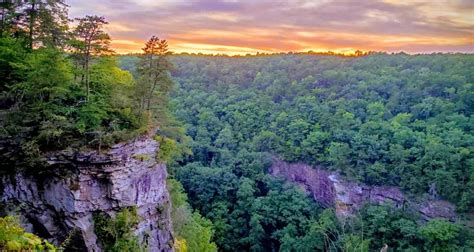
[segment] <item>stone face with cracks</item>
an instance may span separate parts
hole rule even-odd
[[[300,186],[302,188],[324,207],[334,207],[339,218],[345,218],[353,215],[367,203],[380,204],[388,204],[399,208],[406,207],[418,213],[422,219],[427,220],[434,218],[443,218],[451,220],[456,219],[455,206],[447,201],[425,199],[420,202],[409,198],[397,187],[389,186],[370,186],[358,183],[346,181],[336,173],[329,172],[321,167],[312,167],[306,164],[300,163],[289,163],[275,159],[272,166],[269,169],[269,173],[274,176],[281,177]]]
[[[101,251],[94,232],[93,213],[101,211],[113,216],[123,207],[136,206],[140,221],[135,231],[141,242],[151,251],[172,251],[172,231],[169,213],[170,200],[166,185],[167,174],[165,165],[156,162],[155,158],[158,147],[158,143],[149,136],[143,136],[128,143],[115,145],[107,153],[99,153],[95,151],[85,152],[67,152],[51,153],[46,156],[46,160],[50,166],[52,171],[58,171],[59,166],[70,171],[68,176],[51,174],[39,178],[20,173],[13,175],[0,177],[4,189],[0,195],[0,199],[10,209],[19,214],[24,225],[30,232],[35,232],[57,244],[63,242],[72,231],[76,231],[83,242],[83,246],[89,251]],[[138,156],[147,158],[137,158]]]

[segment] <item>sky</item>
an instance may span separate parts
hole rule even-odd
[[[311,50],[317,52],[331,51],[341,53],[350,53],[356,50],[416,53],[449,52],[461,52],[474,53],[474,0],[306,0],[134,0],[66,0],[72,17],[79,17],[87,15],[98,15],[105,16],[109,23],[106,29],[113,39],[112,45],[118,53],[140,52],[145,41],[153,35],[167,40],[171,50],[175,52],[204,53],[243,54],[261,52],[303,52]]]

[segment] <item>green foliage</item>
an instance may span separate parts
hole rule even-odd
[[[56,251],[55,247],[47,241],[40,238],[33,234],[25,232],[23,228],[19,225],[18,221],[15,217],[9,216],[4,217],[0,217],[0,250],[5,251]]]
[[[291,236],[291,232],[286,234],[279,250],[286,251],[338,251],[338,246],[337,242],[339,234],[339,228],[338,221],[332,209],[325,209],[321,214],[318,220],[311,223],[308,228],[308,232],[303,236],[299,237]]]
[[[104,25],[108,24],[104,17],[86,15],[88,16],[81,18],[76,18],[77,24],[71,33],[72,37],[68,44],[72,51],[71,57],[74,61],[76,78],[80,77],[80,83],[84,86],[86,95],[85,97],[86,101],[89,101],[91,97],[91,64],[94,57],[104,55],[109,55],[113,53],[109,46],[110,46],[110,36],[103,30]]]
[[[137,154],[133,155],[133,158],[141,161],[148,161],[150,158],[150,156],[146,154]]]
[[[169,112],[168,95],[173,85],[169,71],[173,65],[167,60],[167,45],[165,40],[158,40],[157,46],[152,46],[146,57],[152,61],[146,70],[143,64],[139,64],[140,74],[151,77],[144,80],[141,76],[137,82],[129,71],[120,69],[110,47],[110,37],[104,30],[104,26],[108,24],[104,17],[92,16],[77,18],[73,30],[68,25],[70,20],[67,15],[67,6],[63,0],[50,0],[46,1],[23,1],[2,4],[3,13],[0,34],[0,137],[2,144],[0,151],[1,160],[5,167],[1,172],[26,168],[38,173],[45,165],[40,157],[45,152],[70,148],[74,150],[86,148],[105,148],[119,142],[128,140],[158,127],[166,130],[183,154],[188,152],[184,147],[187,141],[183,129],[179,127]],[[142,94],[142,90],[146,90],[146,107],[147,113],[143,113]],[[174,159],[179,159],[182,154],[176,154]]]
[[[365,240],[359,236],[357,235],[350,234],[342,238],[342,245],[343,251],[352,252],[369,251],[369,246],[370,242],[369,240]]]
[[[211,242],[214,231],[212,223],[197,212],[193,212],[187,202],[187,197],[181,184],[177,181],[172,179],[167,179],[167,186],[171,197],[172,209],[171,214],[173,225],[173,229],[176,236],[175,239],[175,250],[182,252],[189,250],[192,251],[204,252],[217,251],[216,243]]]
[[[471,249],[474,232],[470,229],[459,224],[439,219],[433,219],[425,223],[418,221],[415,216],[400,209],[395,209],[389,206],[383,206],[369,205],[362,209],[358,217],[347,222],[342,232],[341,241],[343,247],[350,251],[358,251],[353,249],[366,247],[372,250],[379,250],[386,244],[388,248],[397,251],[462,251]]]
[[[262,174],[263,170],[254,178],[244,177],[239,178],[228,168],[216,168],[204,167],[196,163],[192,163],[176,170],[177,176],[182,182],[185,188],[194,188],[189,193],[190,200],[197,209],[213,222],[216,233],[215,240],[221,250],[225,251],[238,250],[254,250],[258,251],[276,249],[284,242],[290,247],[294,247],[300,243],[298,239],[303,239],[310,224],[317,216],[319,207],[300,191],[279,181],[275,181],[269,177]],[[260,160],[251,161],[247,164],[241,164],[242,166],[257,167],[262,165]]]
[[[153,123],[163,126],[163,122],[166,121],[168,97],[168,93],[172,90],[174,83],[169,72],[174,67],[168,58],[168,45],[166,40],[160,40],[157,36],[152,36],[145,44],[141,58],[138,64],[138,77],[135,91],[135,95],[138,106],[138,113],[140,117],[145,117]]]
[[[422,243],[418,233],[418,226],[413,217],[401,211],[388,206],[368,206],[367,208],[363,209],[361,215],[362,215],[363,225],[359,228],[364,228],[364,234],[371,242],[372,249],[382,248],[384,244],[388,244],[389,248],[394,248],[398,250],[418,250]]]
[[[184,122],[191,137],[194,155],[189,161],[217,165],[227,165],[232,163],[231,158],[242,149],[275,154],[287,161],[301,161],[315,165],[324,165],[349,177],[373,185],[395,185],[413,193],[427,192],[430,186],[435,184],[437,196],[457,203],[461,210],[468,210],[474,202],[472,190],[462,190],[471,187],[470,178],[472,173],[474,154],[472,147],[474,143],[469,94],[473,92],[473,75],[466,70],[473,67],[474,58],[470,54],[438,55],[375,54],[364,57],[348,58],[292,54],[267,57],[219,57],[173,56],[171,60],[176,67],[175,77],[180,87],[173,95],[172,104],[176,104],[175,113],[177,119]]]
[[[90,85],[91,89],[89,101],[85,101],[85,94],[78,83],[74,82],[73,66],[69,60],[62,51],[51,48],[41,48],[29,52],[20,50],[16,51],[4,50],[0,54],[0,63],[6,67],[0,72],[6,82],[2,84],[2,93],[0,105],[2,119],[0,135],[10,147],[2,150],[1,157],[5,165],[14,169],[31,168],[39,170],[41,166],[40,154],[46,151],[62,149],[68,147],[79,148],[83,146],[96,147],[106,147],[118,142],[132,138],[141,133],[144,126],[134,112],[133,97],[134,82],[131,74],[117,67],[117,62],[112,58],[101,58],[93,63],[90,70]],[[5,38],[0,38],[0,47],[22,48],[20,42]]]
[[[16,71],[15,73],[15,66],[23,62],[26,52],[25,50],[19,42],[11,38],[0,38],[0,91],[2,92],[2,97],[4,92],[8,90],[8,86],[19,81],[20,77]]]
[[[14,37],[23,41],[25,47],[31,50],[35,47],[63,47],[68,36],[68,27],[67,6],[63,0],[36,1],[2,1],[2,19],[0,25],[0,37]]]
[[[187,247],[186,240],[178,237],[179,238],[175,238],[174,243],[174,247],[175,251],[180,252],[187,252]]]
[[[182,160],[186,157],[192,154],[190,149],[188,145],[189,145],[188,141],[189,141],[188,137],[184,136],[184,132],[179,132],[179,128],[178,130],[173,129],[174,135],[168,137],[157,135],[153,138],[159,142],[159,147],[157,155],[157,161],[165,163],[169,165],[173,165],[177,162]],[[160,130],[159,134],[167,134]]]
[[[159,139],[160,146],[158,152],[158,158],[157,156],[158,161],[166,163],[173,161],[176,156],[178,152],[178,148],[175,141],[174,140],[169,138],[156,136],[156,139]]]
[[[49,145],[55,145],[62,146],[63,140],[67,139],[71,135],[73,127],[68,117],[68,109],[61,105],[68,99],[68,83],[72,77],[69,70],[70,64],[59,51],[53,49],[43,48],[28,54],[19,62],[11,63],[13,75],[17,76],[16,80],[8,84],[8,92],[3,101],[7,102],[9,109],[4,112],[5,120],[2,121],[2,126],[4,130],[2,133],[2,139],[10,139],[10,143],[14,146],[10,149],[17,152],[20,148],[20,153],[15,153],[13,158],[20,160],[24,157],[32,164],[36,164],[33,157],[32,153],[37,154],[41,147]],[[22,164],[28,166],[28,161]],[[16,139],[9,138],[16,135]]]
[[[325,56],[288,54],[256,57],[228,57],[168,56],[177,69],[172,74],[179,88],[171,93],[170,108],[177,120],[184,123],[193,154],[178,161],[174,172],[188,193],[190,205],[214,223],[215,234],[214,240],[222,251],[269,251],[273,250],[304,251],[344,249],[352,251],[380,250],[386,242],[389,249],[420,250],[428,246],[419,232],[420,226],[409,214],[383,208],[368,208],[360,219],[348,229],[327,221],[327,213],[320,215],[320,209],[304,195],[264,174],[274,155],[291,162],[301,162],[328,167],[341,173],[351,179],[373,185],[394,185],[414,194],[428,193],[431,186],[432,196],[455,202],[463,212],[470,209],[474,201],[472,184],[474,144],[470,95],[473,91],[474,76],[467,70],[474,66],[473,55],[438,55],[375,54],[364,57],[349,58]],[[126,56],[121,62],[126,69],[135,69],[130,65],[138,59]],[[458,244],[468,244],[459,238]]]
[[[106,214],[101,212],[94,214],[94,230],[102,246],[105,251],[115,251],[119,252],[126,251],[140,251],[144,250],[138,242],[138,239],[133,232],[139,221],[135,206],[130,208],[125,208],[118,212],[114,218],[112,218]]]
[[[434,251],[438,251],[461,250],[458,246],[458,240],[461,230],[461,225],[451,223],[447,221],[438,219],[435,219],[430,221],[424,226],[420,229],[420,233],[423,238],[426,242],[425,245],[425,249]]]

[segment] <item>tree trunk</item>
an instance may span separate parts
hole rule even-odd
[[[150,55],[149,64],[149,76],[150,80],[153,79],[152,69],[153,65],[153,56],[154,52],[153,47]],[[154,83],[150,93],[148,96],[146,110],[148,111],[150,110],[151,102],[152,95],[154,87],[156,84],[156,78],[154,78]]]
[[[30,15],[29,26],[29,45],[30,49],[33,49],[33,44],[34,28],[34,24],[36,20],[36,0],[32,0],[31,5]]]
[[[2,7],[2,19],[1,23],[0,32],[4,33],[3,32],[5,28],[5,16],[7,11],[5,7]]]
[[[151,102],[155,88],[156,88],[158,80],[157,76],[154,80],[154,82],[150,91],[147,103],[147,111],[149,111],[150,110]]]
[[[142,96],[140,97],[139,108],[138,113],[139,121],[141,124],[142,120],[142,112],[144,105],[144,97]]]
[[[89,75],[89,67],[90,55],[86,54],[85,65],[85,78],[86,94],[86,102],[88,102],[90,98],[90,92]]]
[[[74,83],[77,83],[77,78],[78,74],[77,73],[79,65],[77,61],[75,59],[74,62]]]

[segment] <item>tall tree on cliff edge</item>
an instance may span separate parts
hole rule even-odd
[[[191,154],[188,144],[190,139],[185,135],[185,130],[172,114],[170,110],[168,101],[169,93],[174,85],[174,81],[171,77],[170,72],[174,66],[167,57],[172,53],[168,51],[168,45],[166,40],[160,40],[157,36],[152,36],[145,44],[142,55],[138,64],[138,71],[139,75],[135,87],[135,93],[137,116],[142,124],[150,126],[159,129],[157,133],[160,137],[160,151],[158,159],[162,162],[170,164]]]
[[[81,76],[81,83],[86,87],[86,101],[89,101],[90,97],[90,65],[94,56],[109,55],[114,53],[110,46],[111,37],[102,29],[104,25],[108,24],[104,17],[94,16],[85,16],[87,17],[75,19],[78,23],[73,32],[74,39],[69,43],[74,53],[74,58],[76,62],[75,66],[80,66],[80,70],[76,69],[75,80],[78,74]]]
[[[166,40],[160,40],[157,36],[153,36],[145,43],[145,47],[142,49],[144,53],[140,61],[138,70],[140,75],[137,84],[137,89],[136,89],[138,100],[139,114],[140,118],[145,110],[148,117],[152,116],[150,112],[152,109],[157,112],[153,115],[155,119],[159,117],[166,116],[167,99],[167,95],[170,91],[173,85],[173,81],[169,73],[173,67],[167,56],[171,53],[168,50],[168,45]]]

